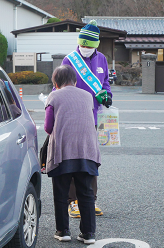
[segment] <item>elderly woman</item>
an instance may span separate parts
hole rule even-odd
[[[91,94],[83,90],[76,87],[76,72],[68,65],[63,65],[56,68],[52,76],[52,81],[54,86],[57,90],[50,93],[47,99],[46,108],[45,123],[44,127],[46,132],[50,135],[48,149],[46,167],[47,173],[49,177],[52,177],[54,201],[56,225],[57,230],[54,236],[57,239],[61,241],[67,241],[71,240],[69,227],[68,204],[68,196],[71,180],[74,178],[80,213],[81,214],[80,229],[81,232],[77,239],[87,244],[95,243],[95,209],[94,194],[91,185],[94,176],[98,176],[98,167],[101,163],[100,158],[100,154],[95,126],[93,111],[93,99]]]

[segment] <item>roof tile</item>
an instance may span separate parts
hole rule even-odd
[[[159,35],[163,35],[164,33],[164,17],[111,17],[105,16],[107,17],[97,16],[85,16],[82,20],[83,22],[88,23],[91,19],[95,19],[97,21],[97,25],[115,29],[124,30],[126,30],[128,35],[134,35],[138,34],[149,35],[155,34]]]

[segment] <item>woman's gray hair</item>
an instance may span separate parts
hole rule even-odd
[[[75,85],[76,81],[77,81],[76,74],[76,73],[73,68],[69,65],[62,65],[58,67],[54,70],[54,71],[52,75],[52,79],[51,79],[55,88],[56,88],[56,86],[59,88],[63,87],[61,86],[71,85]]]

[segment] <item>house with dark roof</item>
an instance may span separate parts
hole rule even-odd
[[[19,29],[27,28],[33,26],[40,25],[46,23],[49,18],[54,17],[54,16],[29,3],[24,0],[0,0],[0,32],[7,38],[8,44],[8,56],[11,56],[12,54],[15,50],[17,45],[16,42],[17,41],[11,33],[11,31]]]
[[[79,35],[80,30],[85,24],[81,22],[77,22],[70,20],[65,20],[58,22],[54,23],[50,23],[45,25],[34,26],[29,28],[15,30],[11,32],[17,40],[17,52],[29,52],[42,53],[42,61],[52,61],[52,55],[59,54],[63,54],[64,56],[76,49],[77,45],[77,39]],[[100,44],[98,48],[100,52],[104,53],[109,63],[110,62],[115,61],[114,54],[114,48],[115,40],[125,39],[127,32],[122,30],[115,29],[106,27],[98,26],[100,30]]]
[[[164,17],[125,17],[91,16],[86,16],[81,20],[85,23],[93,19],[97,20],[97,24],[103,27],[107,27],[109,28],[123,30],[127,31],[127,36],[124,40],[120,40],[116,39],[115,42],[115,58],[116,62],[122,61],[126,61],[131,63],[136,64],[141,62],[141,53],[152,53],[157,55],[157,60],[163,60],[164,36]]]

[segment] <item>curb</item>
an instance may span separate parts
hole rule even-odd
[[[44,84],[34,85],[30,84],[32,85],[26,85],[22,84],[20,85],[14,85],[18,92],[19,94],[19,88],[22,88],[22,93],[25,95],[39,95],[41,93],[45,94],[49,94],[52,90],[52,84]]]

